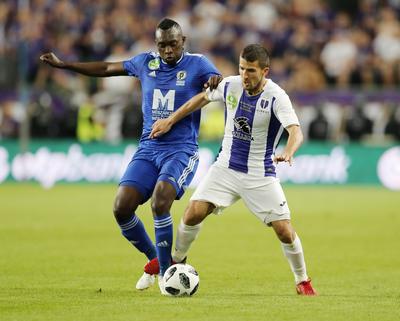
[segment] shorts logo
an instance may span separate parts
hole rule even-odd
[[[148,64],[148,68],[151,70],[155,70],[159,69],[160,65],[160,61],[157,57],[156,59],[150,60]]]

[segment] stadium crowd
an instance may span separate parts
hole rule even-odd
[[[292,96],[308,138],[321,140],[362,139],[365,135],[374,134],[382,137],[388,134],[400,141],[400,94],[395,92],[400,85],[400,0],[331,1],[317,0],[190,0],[173,1],[169,0],[22,0],[0,2],[0,138],[17,137],[19,125],[25,114],[24,100],[28,106],[31,136],[36,137],[77,137],[83,141],[102,140],[117,142],[126,137],[137,137],[141,131],[140,102],[140,87],[134,78],[118,77],[98,80],[41,65],[38,58],[43,52],[52,51],[65,61],[123,60],[142,52],[154,50],[154,28],[162,17],[167,16],[179,22],[187,36],[186,50],[207,55],[225,76],[237,73],[236,64],[240,49],[249,43],[261,43],[269,49],[272,59],[270,77],[279,83]],[[210,107],[204,116],[207,120],[202,131],[204,138],[219,138],[221,134],[214,125],[224,114],[218,107]]]

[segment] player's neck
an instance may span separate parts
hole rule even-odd
[[[251,90],[246,90],[247,94],[250,96],[255,96],[261,93],[262,92],[267,81],[268,80],[264,78],[258,85],[257,87]]]

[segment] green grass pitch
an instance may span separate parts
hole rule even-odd
[[[293,278],[274,233],[249,213],[241,202],[227,210],[220,217],[212,216],[207,219],[198,239],[193,245],[188,262],[196,268],[201,276],[198,294],[190,298],[161,297],[157,286],[142,292],[134,290],[135,282],[141,273],[145,260],[120,234],[111,212],[116,187],[111,185],[59,185],[49,191],[32,184],[0,184],[0,321],[64,320],[68,321],[171,320],[234,321],[282,320],[333,321],[400,320],[400,194],[376,187],[312,187],[290,186],[285,187],[294,225],[303,243],[309,273],[320,295],[316,297],[301,297],[295,294]],[[138,213],[154,237],[149,204],[145,204]],[[173,206],[175,227],[188,201],[188,195]]]

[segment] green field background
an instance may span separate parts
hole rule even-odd
[[[113,185],[59,185],[47,191],[35,184],[8,183],[0,186],[0,321],[66,320],[70,321],[131,320],[208,320],[212,321],[237,320],[245,321],[270,320],[323,321],[400,320],[400,194],[377,187],[317,187],[287,186],[285,190],[292,213],[293,223],[303,243],[309,273],[320,295],[316,297],[301,297],[296,295],[292,276],[273,231],[262,224],[239,202],[218,217],[212,216],[208,218],[198,239],[193,246],[188,260],[199,272],[201,281],[198,293],[192,298],[170,298],[161,296],[157,286],[142,292],[135,290],[135,282],[141,274],[145,259],[122,238],[112,215],[112,203],[117,188]],[[149,203],[145,204],[138,213],[154,239]],[[190,195],[188,194],[172,208],[175,226],[179,221]]]

